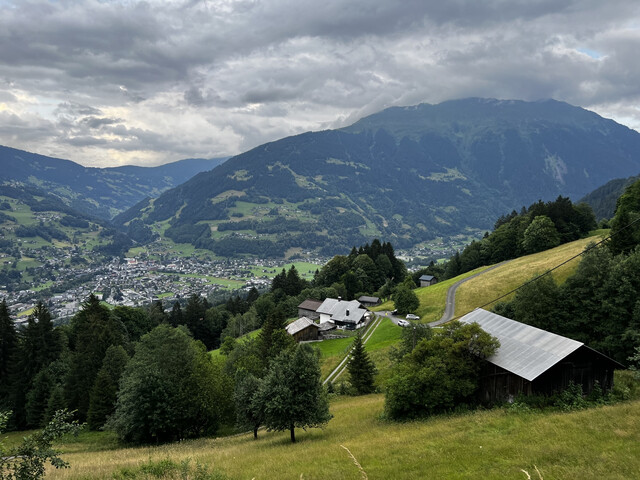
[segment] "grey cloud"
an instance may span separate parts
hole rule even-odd
[[[232,154],[266,141],[305,130],[345,124],[386,107],[472,96],[532,99],[553,97],[580,105],[596,105],[608,111],[623,112],[623,105],[640,100],[638,50],[640,35],[629,22],[640,17],[640,4],[632,0],[491,0],[409,1],[367,0],[327,0],[321,3],[297,0],[241,1],[84,1],[10,0],[0,17],[0,75],[6,86],[0,97],[26,126],[0,115],[0,143],[18,137],[17,129],[32,127],[40,143],[58,141],[72,146],[99,147],[104,139],[92,135],[109,133],[117,139],[103,146],[124,152],[137,150],[154,151],[157,158],[185,153],[198,157],[214,148],[239,148],[214,154]],[[233,132],[233,140],[213,138],[206,144],[207,132],[185,132],[182,139],[170,136],[174,112],[199,126],[209,121],[213,132]],[[20,98],[26,93],[31,99],[51,98],[60,103],[52,115],[33,109]],[[586,48],[602,53],[598,61],[576,52]],[[640,115],[637,110],[626,108],[623,115]],[[103,113],[116,106],[123,113]]]
[[[106,125],[112,125],[118,123],[120,123],[124,120],[115,118],[101,118],[91,116],[93,117],[88,117],[81,120],[81,123],[92,129],[98,129]]]

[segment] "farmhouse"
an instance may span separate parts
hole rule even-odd
[[[430,275],[422,275],[419,279],[420,283],[420,287],[430,286],[436,283],[437,283],[437,279],[434,276]]]
[[[286,329],[289,334],[293,336],[294,340],[297,342],[314,340],[318,340],[318,333],[320,326],[310,319],[306,317],[302,317],[288,325]]]
[[[365,325],[365,315],[368,311],[363,308],[359,302],[355,300],[349,301],[338,299],[327,298],[317,310],[320,316],[320,324],[330,322],[341,328],[352,329],[356,329]]]
[[[459,319],[464,323],[478,323],[482,329],[499,340],[500,346],[497,352],[488,359],[481,375],[480,390],[479,394],[483,402],[492,403],[502,401],[509,401],[519,394],[532,395],[538,394],[547,395],[566,389],[571,382],[582,385],[583,391],[586,395],[592,391],[596,382],[606,391],[612,389],[614,370],[625,367],[615,361],[577,341],[518,322],[481,309],[477,309]]]

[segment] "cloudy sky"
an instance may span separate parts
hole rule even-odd
[[[0,0],[0,144],[72,160],[87,166],[154,165],[189,157],[213,157],[237,154],[265,142],[305,131],[339,127],[389,106],[428,103],[473,96],[531,100],[554,98],[590,109],[640,131],[640,2],[634,0],[231,0]]]

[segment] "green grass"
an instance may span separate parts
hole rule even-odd
[[[536,479],[535,466],[545,479],[634,479],[640,471],[640,402],[636,401],[570,413],[514,413],[506,410],[480,411],[461,415],[433,417],[427,420],[399,423],[381,420],[384,398],[379,394],[360,397],[340,397],[333,400],[330,409],[334,417],[325,429],[297,430],[297,444],[290,444],[288,432],[260,432],[258,440],[253,440],[252,434],[213,439],[199,439],[152,447],[117,447],[109,433],[92,433],[64,441],[60,446],[63,458],[71,464],[71,469],[49,470],[47,479],[109,478],[123,467],[135,468],[150,461],[170,460],[176,462],[190,459],[222,472],[232,479],[362,479],[363,475],[353,461],[350,452],[370,479],[456,479],[479,478],[487,479],[526,478],[521,469],[527,470]]]
[[[455,312],[456,316],[463,315],[482,305],[490,302],[516,288],[532,278],[560,264],[583,251],[589,243],[597,241],[599,237],[590,237],[565,244],[543,252],[515,259],[495,269],[465,283],[459,287],[456,293],[456,307]],[[563,283],[576,269],[581,257],[579,257],[556,270],[552,274],[557,283]],[[483,308],[492,309],[493,303]]]
[[[380,370],[385,372],[390,366],[388,359],[389,348],[400,339],[401,328],[394,324],[387,318],[383,318],[381,322],[367,341],[365,348]],[[327,340],[313,344],[321,353],[321,369],[322,377],[325,378],[337,367],[349,350],[353,341],[352,335],[348,338]]]
[[[315,271],[320,269],[323,266],[308,262],[292,262],[276,267],[266,267],[260,266],[251,268],[250,271],[257,277],[265,276],[271,278],[282,272],[283,267],[287,272],[293,264],[301,277],[309,280],[313,278]]]
[[[482,267],[431,286],[418,288],[414,290],[419,300],[420,304],[415,313],[422,319],[420,321],[426,323],[439,320],[444,312],[447,293],[450,286],[459,281],[480,272],[485,270],[490,267]],[[371,309],[374,311],[382,311],[391,310],[395,309],[393,301],[390,300],[382,304]]]

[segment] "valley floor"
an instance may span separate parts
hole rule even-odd
[[[528,471],[532,478],[537,478],[536,466],[544,479],[635,479],[640,474],[640,401],[631,402],[568,413],[523,413],[501,409],[438,417],[415,422],[395,423],[381,419],[384,401],[382,394],[360,397],[339,397],[332,401],[331,408],[334,418],[324,430],[297,431],[298,444],[290,444],[288,432],[260,432],[258,440],[254,441],[251,434],[222,438],[187,441],[156,447],[122,448],[106,433],[86,433],[62,445],[63,458],[72,464],[69,470],[49,470],[49,478],[109,478],[124,467],[135,468],[150,461],[172,460],[177,463],[189,458],[193,464],[198,462],[233,479],[366,479],[352,459],[350,451],[370,479],[406,479],[527,478],[523,470]]]

